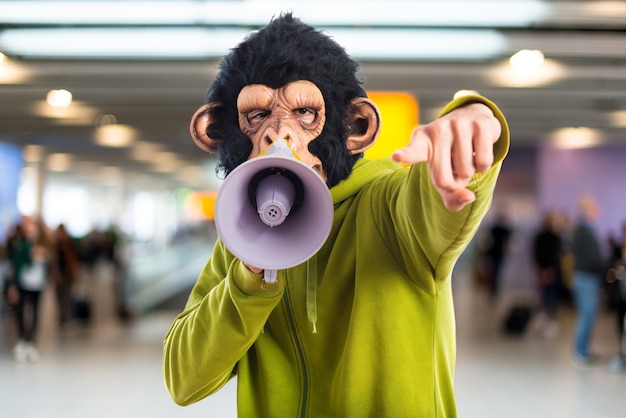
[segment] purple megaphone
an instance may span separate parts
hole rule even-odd
[[[269,284],[276,281],[276,271],[298,265],[312,257],[324,244],[330,232],[333,220],[333,205],[329,190],[324,181],[314,170],[296,158],[284,140],[278,139],[270,146],[265,154],[241,164],[226,177],[218,192],[215,208],[215,222],[219,237],[231,253],[248,264],[265,270],[264,281]]]

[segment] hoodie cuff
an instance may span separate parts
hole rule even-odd
[[[490,109],[501,124],[501,134],[499,139],[494,144],[493,153],[494,151],[494,164],[497,164],[503,161],[508,152],[510,144],[510,134],[508,125],[506,119],[501,111],[494,103],[482,96],[475,94],[471,94],[458,97],[446,105],[444,109],[440,112],[439,117],[441,117],[450,112],[465,105],[473,103],[480,103],[485,105],[490,108]]]
[[[256,296],[270,298],[282,293],[284,288],[284,279],[281,271],[277,271],[277,282],[268,284],[263,281],[264,273],[255,273],[251,271],[240,260],[236,260],[232,273],[233,281],[240,290],[243,293],[250,296]]]

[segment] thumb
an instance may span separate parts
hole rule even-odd
[[[253,266],[245,262],[243,262],[247,269],[256,274],[258,274],[264,271],[265,270],[259,267]]]
[[[412,164],[431,161],[432,153],[432,143],[430,138],[422,129],[417,128],[414,132],[410,141],[406,146],[393,152],[392,159],[397,162]]]

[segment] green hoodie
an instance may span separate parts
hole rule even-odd
[[[480,101],[490,106],[502,124],[502,135],[494,147],[495,163],[487,173],[475,175],[469,187],[478,198],[459,212],[448,211],[433,186],[426,165],[418,164],[405,168],[387,159],[357,161],[350,177],[331,189],[335,210],[333,227],[326,243],[311,261],[278,273],[278,283],[269,289],[262,287],[262,274],[253,274],[218,241],[212,255],[193,289],[185,309],[175,320],[164,342],[164,373],[166,385],[176,403],[183,405],[191,404],[217,391],[232,377],[237,376],[238,415],[244,417],[455,417],[456,413],[453,385],[456,349],[451,274],[456,261],[475,233],[490,204],[500,166],[508,150],[509,138],[505,120],[496,106],[477,95],[454,100],[442,113],[446,113],[470,101]]]

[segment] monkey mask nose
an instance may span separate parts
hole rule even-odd
[[[265,150],[259,154],[259,158],[265,155],[288,156],[294,158],[299,161],[303,161],[301,159],[295,151],[297,149],[295,145],[290,146],[286,140],[282,138],[275,138],[270,146]]]

